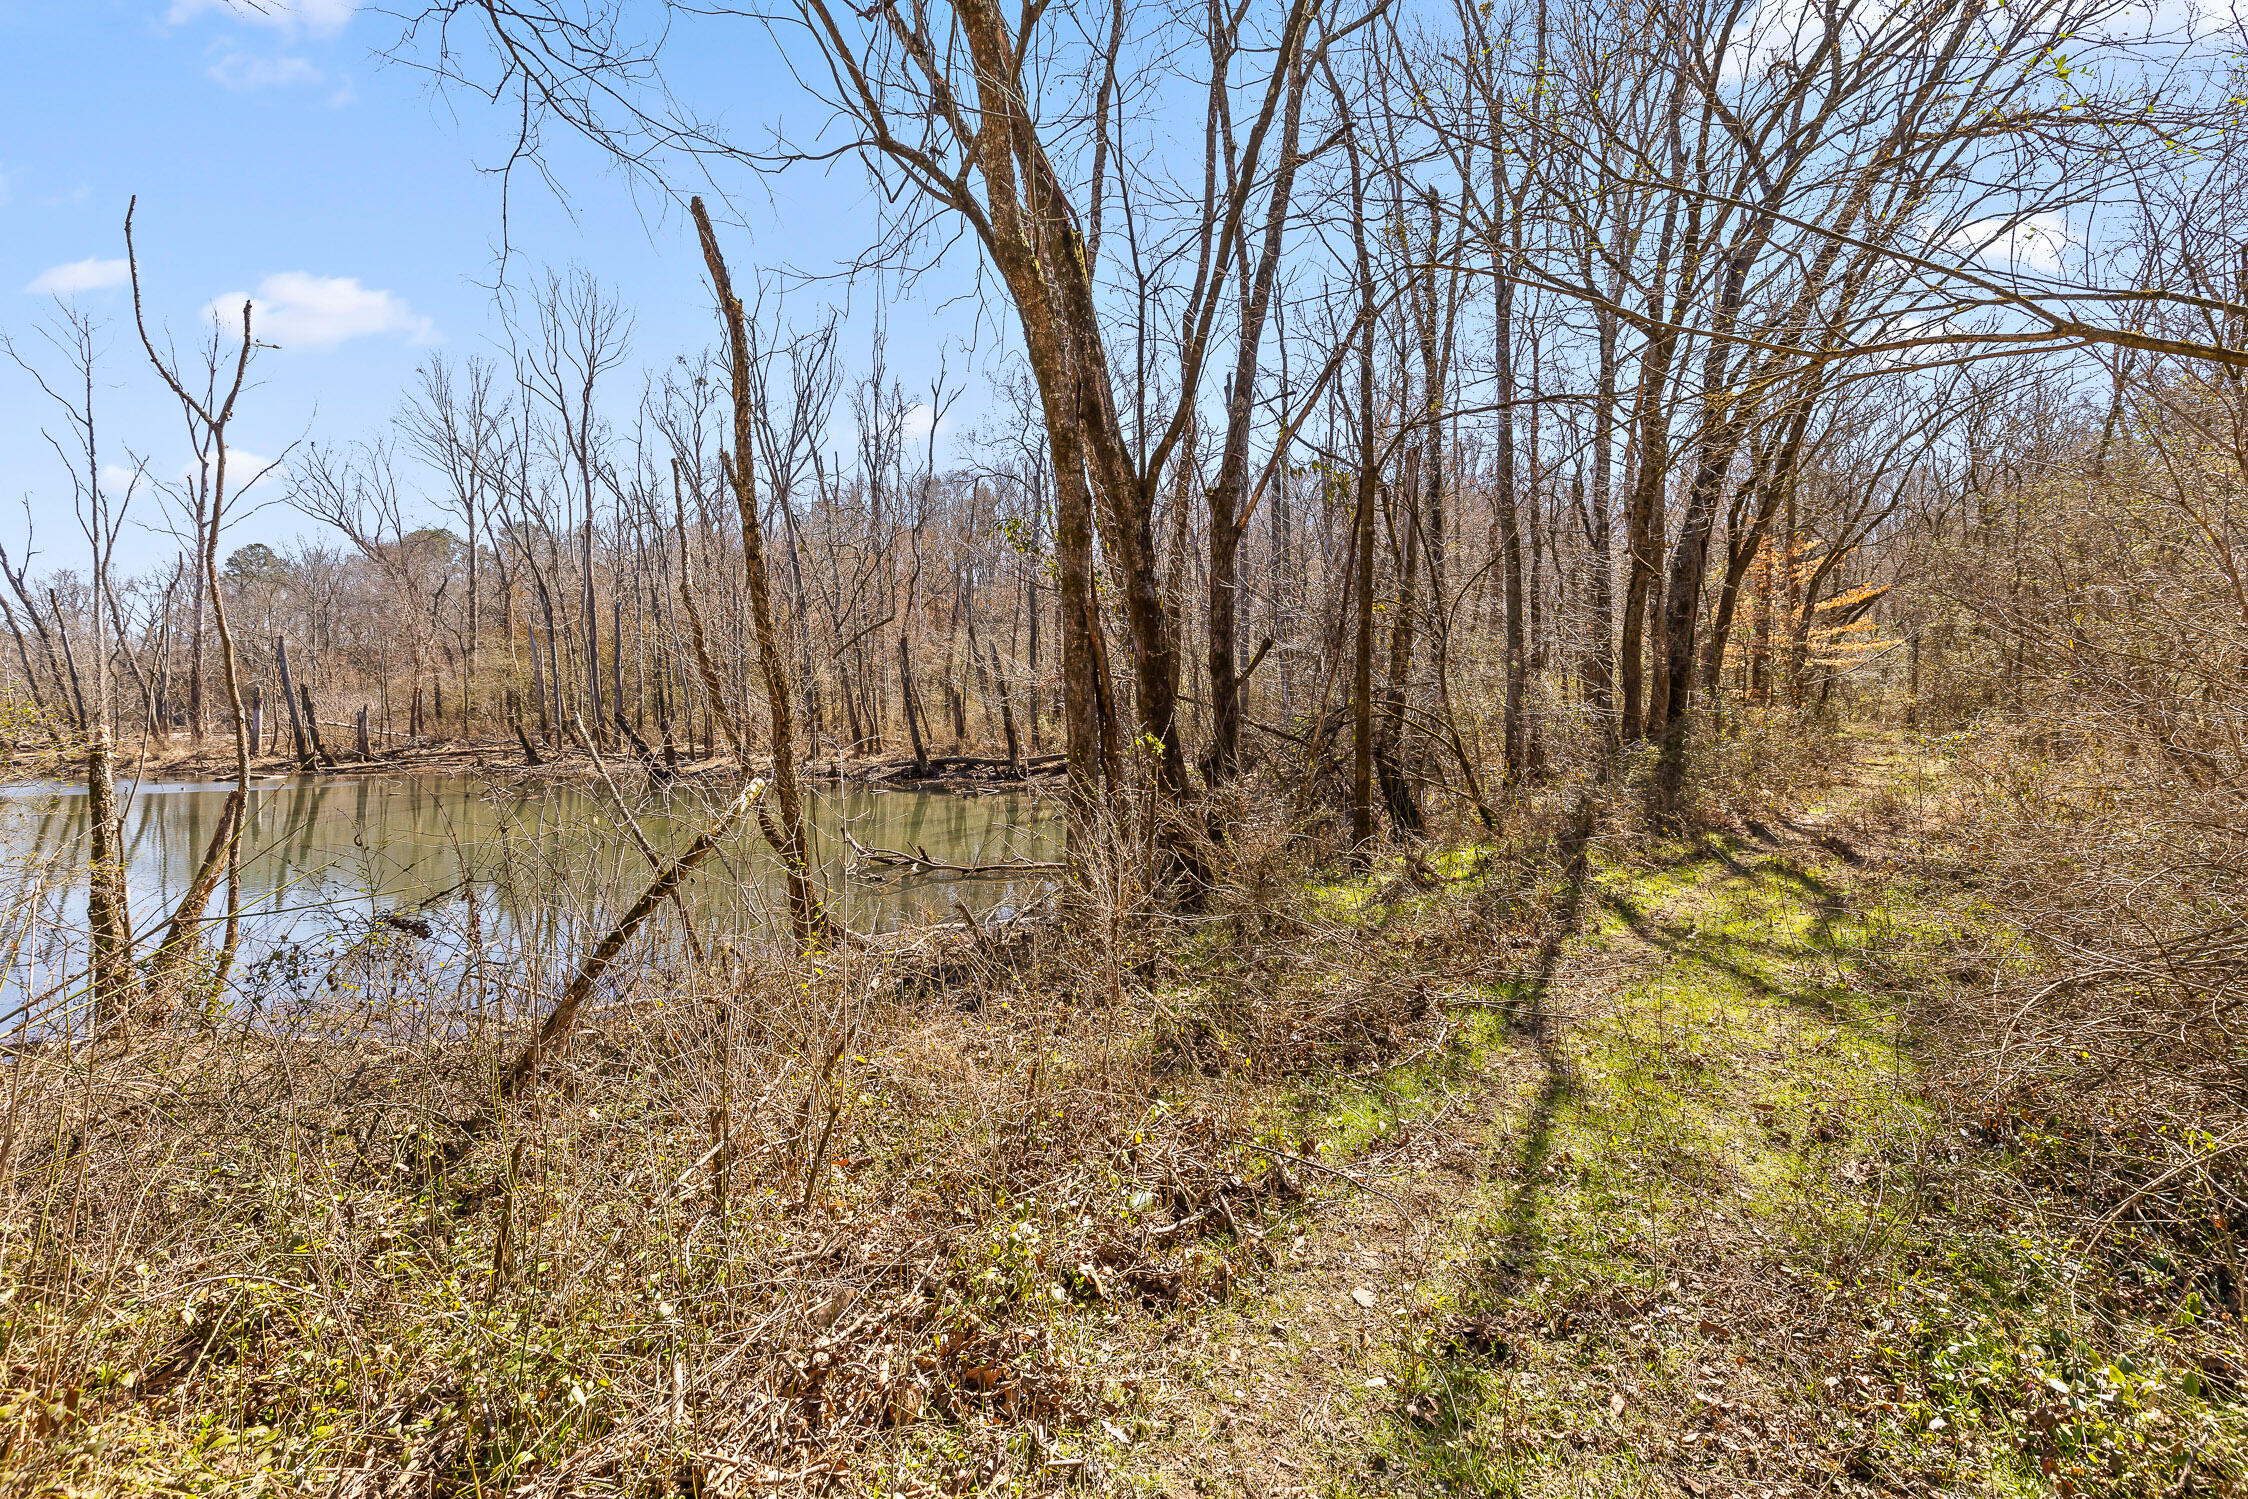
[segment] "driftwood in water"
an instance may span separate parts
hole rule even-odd
[[[907,758],[846,773],[845,777],[869,783],[889,783],[982,784],[1023,782],[1066,774],[1066,754],[1053,754],[1026,758],[1019,765],[1005,757],[961,755],[929,757],[924,763]]]
[[[1029,873],[1058,873],[1066,870],[1066,863],[1015,858],[995,862],[964,865],[937,859],[918,846],[910,853],[891,849],[864,847],[845,828],[842,833],[845,841],[860,858],[870,863],[917,873],[940,873],[958,877],[1006,877]]]

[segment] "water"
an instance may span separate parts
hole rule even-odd
[[[605,792],[573,785],[494,788],[461,776],[389,779],[298,779],[254,784],[243,853],[244,942],[237,986],[312,971],[406,930],[383,915],[432,928],[423,946],[496,948],[542,968],[570,962],[649,884],[654,870],[621,828]],[[1042,900],[1053,887],[1050,873],[974,878],[888,871],[855,859],[838,833],[844,825],[862,847],[916,851],[955,865],[1059,858],[1060,822],[1056,805],[1020,792],[976,796],[853,788],[811,792],[814,852],[831,888],[831,910],[865,933],[956,917],[955,903],[998,915]],[[0,798],[0,1013],[18,1023],[27,999],[56,993],[83,964],[86,799],[82,787],[43,785],[9,788]],[[123,815],[127,886],[135,933],[146,949],[178,901],[223,811],[228,784],[141,784]],[[685,889],[698,941],[785,930],[785,896],[777,862],[751,819],[745,817]],[[732,792],[708,788],[642,798],[635,812],[659,857],[684,849]],[[679,939],[677,914],[666,909],[651,940]]]

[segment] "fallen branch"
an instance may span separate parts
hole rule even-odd
[[[917,844],[912,853],[883,848],[868,848],[858,843],[845,828],[842,835],[852,850],[864,860],[879,865],[952,875],[958,877],[1001,877],[1024,873],[1057,873],[1066,871],[1068,865],[1059,861],[1040,861],[1016,858],[991,863],[963,865],[935,859]]]
[[[976,772],[999,772],[998,781],[1027,780],[1059,774],[1067,767],[1064,753],[1027,757],[1019,764],[1004,757],[958,755],[929,757],[924,761],[905,759],[850,771],[836,771],[837,779],[859,779],[867,782],[984,780]]]
[[[1393,1196],[1368,1182],[1339,1169],[1293,1154],[1245,1142],[1243,1147],[1274,1160],[1304,1167],[1336,1177],[1353,1186],[1383,1199],[1405,1211],[1405,1205]]]

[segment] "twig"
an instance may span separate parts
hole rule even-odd
[[[2236,1128],[2212,1147],[2194,1158],[2171,1168],[2131,1193],[2101,1219],[2085,1246],[2087,1254],[2096,1245],[2124,1210],[2149,1193],[2181,1174],[2198,1166],[2203,1166],[2248,1142],[2248,1124]]]
[[[661,872],[663,862],[638,825],[637,819],[612,778],[591,736],[587,734],[575,710],[569,714],[567,726],[572,736],[588,756],[624,827],[652,869]],[[675,889],[671,895],[698,966],[704,959],[704,953],[690,913],[683,899]],[[624,726],[620,713],[620,726]]]
[[[1368,1182],[1335,1167],[1267,1147],[1246,1143],[1245,1148],[1273,1159],[1301,1166],[1337,1177],[1353,1186],[1382,1198],[1403,1211],[1409,1211],[1401,1201]]]

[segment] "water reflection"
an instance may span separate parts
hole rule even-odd
[[[621,829],[603,793],[570,786],[495,789],[457,778],[299,779],[254,786],[242,854],[246,965],[289,947],[335,949],[359,940],[384,913],[455,929],[522,954],[565,954],[638,894],[651,877],[650,865]],[[1052,806],[1021,792],[969,797],[939,793],[851,789],[812,797],[815,846],[841,912],[856,931],[879,931],[948,917],[957,901],[979,912],[1010,910],[1045,898],[1051,882],[1043,876],[967,880],[929,874],[878,879],[848,870],[841,822],[863,846],[915,850],[957,865],[1058,857],[1059,820]],[[14,949],[0,991],[11,1011],[82,963],[86,800],[81,787],[13,787],[0,797],[0,899],[14,917],[0,932],[0,959]],[[124,817],[127,883],[136,932],[146,937],[173,908],[221,817],[229,787],[204,783],[141,785]],[[783,895],[777,863],[747,819],[689,886],[686,903],[702,938],[772,930]],[[635,810],[659,855],[683,848],[711,819],[713,804],[730,794],[713,788],[650,797]]]

